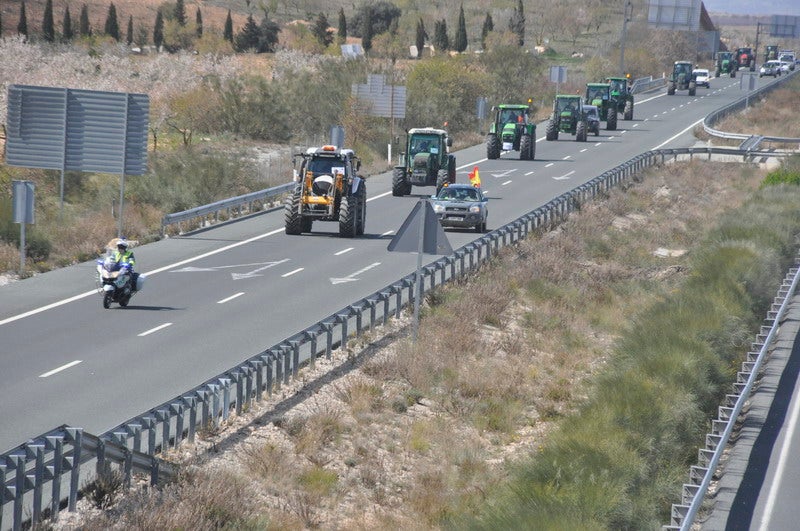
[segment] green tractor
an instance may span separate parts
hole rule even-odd
[[[587,105],[595,105],[598,109],[600,120],[605,121],[607,130],[615,130],[617,126],[617,105],[612,96],[610,83],[588,83],[584,103]]]
[[[407,131],[406,150],[400,154],[400,165],[393,167],[392,190],[393,196],[404,196],[410,194],[413,186],[436,186],[437,193],[446,183],[455,183],[456,171],[456,157],[448,152],[452,144],[452,140],[444,130],[431,128],[414,128]]]
[[[560,133],[567,133],[575,135],[575,140],[579,142],[585,142],[587,138],[588,128],[587,117],[583,107],[583,101],[580,95],[556,95],[553,106],[553,111],[546,130],[546,140],[550,141],[557,140]]]
[[[695,96],[696,92],[696,84],[692,75],[693,67],[693,63],[686,61],[675,61],[673,71],[668,85],[667,92],[668,95],[674,95],[677,90],[688,90],[689,96]]]
[[[738,65],[735,59],[733,52],[727,51],[722,51],[717,53],[716,62],[715,76],[718,77],[723,73],[728,73],[731,78],[735,78],[738,69]]]
[[[622,114],[624,120],[628,121],[633,119],[634,107],[634,97],[629,88],[628,83],[629,77],[606,77],[605,82],[611,84],[611,95],[617,106],[617,111]]]
[[[536,126],[531,115],[531,109],[529,105],[509,104],[503,104],[492,108],[495,116],[486,138],[487,159],[496,159],[500,157],[501,151],[519,151],[521,160],[534,160],[536,144]]]

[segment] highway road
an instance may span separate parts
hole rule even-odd
[[[126,309],[103,310],[100,296],[94,292],[94,262],[87,262],[0,287],[0,450],[7,450],[63,423],[100,433],[194,387],[353,302],[414,271],[417,262],[414,254],[387,253],[387,243],[420,197],[434,192],[432,188],[414,188],[411,197],[392,197],[390,173],[369,176],[366,233],[362,239],[338,238],[336,223],[315,223],[313,234],[285,236],[282,209],[135,248],[139,271],[147,274],[147,284]],[[487,161],[483,144],[457,152],[458,181],[467,181],[467,173],[478,165],[484,189],[490,198],[489,230],[505,224],[643,151],[668,145],[678,147],[695,144],[691,132],[707,113],[741,97],[738,79],[719,78],[690,98],[685,91],[666,97],[665,90],[637,96],[634,121],[620,121],[616,131],[604,131],[580,144],[567,134],[555,142],[543,141],[544,127],[539,127],[535,161],[519,161],[517,153],[504,154],[499,160]],[[446,233],[454,250],[479,236],[473,232],[452,230]]]

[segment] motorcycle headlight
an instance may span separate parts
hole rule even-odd
[[[443,213],[445,212],[445,208],[442,204],[438,203],[434,203],[433,205],[433,209],[435,213],[440,214],[438,213]]]

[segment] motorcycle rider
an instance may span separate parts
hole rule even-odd
[[[117,242],[117,249],[113,255],[113,260],[116,262],[118,270],[124,267],[128,268],[130,275],[130,287],[131,291],[136,291],[137,281],[139,274],[134,272],[135,258],[132,250],[129,249],[129,242],[124,238],[119,238]]]

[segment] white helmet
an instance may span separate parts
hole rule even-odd
[[[126,249],[128,248],[128,242],[126,239],[122,238],[119,238],[117,242],[117,247],[120,248],[120,247]]]

